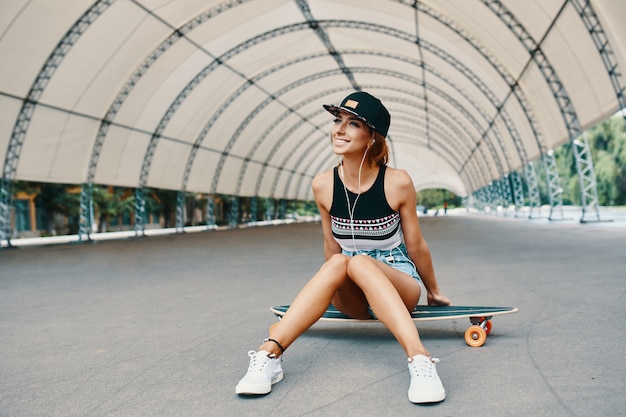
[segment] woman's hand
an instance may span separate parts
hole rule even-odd
[[[447,297],[443,295],[438,293],[436,294],[429,292],[427,294],[427,299],[428,305],[440,306],[444,306],[451,305],[451,300]]]

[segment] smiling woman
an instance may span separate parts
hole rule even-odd
[[[449,305],[451,300],[441,294],[434,271],[429,249],[421,233],[415,209],[416,199],[415,188],[407,172],[387,166],[386,135],[390,125],[389,112],[380,100],[365,92],[355,92],[346,97],[339,106],[329,105],[323,107],[335,117],[331,132],[332,151],[342,159],[338,165],[315,176],[312,183],[313,192],[320,212],[324,239],[325,263],[298,294],[281,321],[272,328],[270,335],[257,350],[249,352],[250,360],[248,371],[236,386],[236,392],[243,395],[266,394],[283,378],[281,355],[299,336],[321,317],[331,303],[344,314],[357,319],[377,318],[392,332],[406,353],[411,380],[408,392],[409,401],[416,403],[439,402],[445,400],[445,390],[436,370],[438,359],[432,358],[422,342],[410,315],[420,298],[422,281],[426,289],[428,305]],[[378,143],[375,157],[368,151]]]

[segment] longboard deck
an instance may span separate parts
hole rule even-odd
[[[497,315],[512,314],[519,310],[515,307],[462,306],[432,306],[418,305],[411,313],[413,321],[447,320],[461,318],[469,318],[471,325],[467,330],[464,337],[467,344],[473,347],[478,347],[483,345],[492,328],[491,318]],[[356,319],[346,315],[330,305],[319,321],[374,323],[379,321],[375,319]],[[279,319],[289,310],[289,305],[280,305],[269,308]]]
[[[458,318],[470,318],[491,317],[497,315],[510,314],[519,311],[514,307],[498,307],[476,306],[434,306],[418,305],[411,314],[413,321],[446,320]],[[375,322],[375,319],[355,319],[337,310],[334,306],[330,305],[320,319],[322,321],[364,322]],[[282,317],[286,312],[290,305],[273,306],[270,310],[278,317]]]

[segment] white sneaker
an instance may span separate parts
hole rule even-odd
[[[236,393],[245,395],[260,394],[266,394],[270,392],[273,384],[280,382],[283,378],[283,372],[279,358],[268,357],[269,352],[261,350],[257,352],[253,351],[249,351],[250,361],[249,367],[247,373],[239,382],[236,387]]]
[[[408,392],[409,401],[416,403],[430,403],[443,401],[445,398],[445,390],[438,375],[435,364],[439,362],[439,359],[429,357],[422,355],[416,355],[408,360],[408,366],[411,377],[410,386]]]

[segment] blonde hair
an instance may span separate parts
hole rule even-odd
[[[385,137],[376,130],[371,129],[373,133],[371,138],[375,141],[370,147],[368,154],[366,158],[372,167],[386,165],[389,159],[389,149]]]

